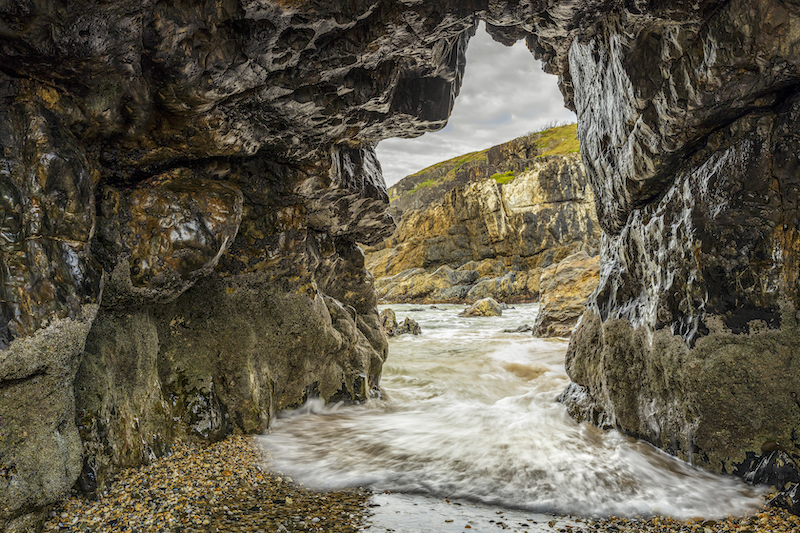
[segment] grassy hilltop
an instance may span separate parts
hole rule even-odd
[[[506,143],[482,150],[461,155],[445,161],[434,164],[402,179],[388,190],[392,208],[392,214],[398,216],[410,209],[417,209],[439,198],[458,185],[490,177],[502,184],[510,183],[525,167],[521,165],[527,160],[554,155],[561,155],[581,151],[577,136],[577,124],[568,124],[549,128],[542,131],[532,132]]]

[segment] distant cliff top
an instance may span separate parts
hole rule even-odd
[[[543,156],[579,152],[580,148],[577,136],[577,124],[570,124],[529,133],[516,139],[479,151],[468,153],[433,165],[406,177],[388,189],[390,200],[390,213],[397,219],[401,218],[406,211],[420,209],[437,200],[457,186],[490,177],[501,183],[508,183],[528,167],[530,161]]]

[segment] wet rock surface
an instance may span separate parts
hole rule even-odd
[[[795,516],[800,516],[800,483],[793,483],[790,487],[774,496],[768,503],[768,507],[783,509]]]
[[[599,288],[573,338],[568,356],[568,373],[581,391],[576,409],[700,465],[741,476],[764,441],[780,441],[790,453],[798,453],[798,415],[796,369],[800,355],[797,350],[797,134],[794,120],[798,111],[797,5],[772,0],[753,5],[744,2],[679,4],[668,14],[660,9],[612,8],[586,38],[572,41],[568,55],[571,92],[578,116],[582,154],[595,195],[600,223],[604,229]]]
[[[745,475],[745,479],[748,483],[755,484],[763,484],[773,486],[780,489],[785,487],[789,484],[795,484],[800,483],[800,467],[794,457],[781,450],[775,450],[761,456],[755,464],[755,467]]]
[[[484,298],[469,306],[460,313],[459,316],[470,317],[481,317],[502,316],[502,306],[492,298]]]
[[[599,249],[599,226],[594,214],[594,202],[578,154],[556,155],[522,159],[515,155],[519,149],[513,141],[488,150],[497,163],[516,168],[520,173],[509,183],[502,185],[491,179],[483,179],[453,188],[437,201],[430,199],[418,210],[405,212],[397,230],[391,238],[376,246],[367,249],[367,266],[376,278],[376,290],[381,299],[391,302],[472,302],[488,297],[511,301],[534,301],[539,297],[541,270],[582,249],[596,256]],[[536,147],[527,148],[536,154]],[[524,149],[521,158],[529,155]],[[515,145],[515,151],[505,145]]]
[[[123,190],[107,187],[101,192],[101,200],[97,254],[108,262],[107,271],[121,268],[115,274],[120,278],[116,286],[117,297],[159,302],[169,302],[191,287],[195,280],[211,273],[236,236],[242,217],[242,193],[238,188],[222,182],[198,179],[187,169],[177,169],[166,174],[153,177],[131,189]]]
[[[540,309],[533,327],[533,335],[540,337],[569,337],[578,320],[582,315],[587,302],[598,285],[600,266],[598,256],[591,257],[583,251],[569,256],[557,264],[543,270],[540,281]]]
[[[233,430],[258,431],[275,410],[311,395],[358,398],[376,387],[387,348],[376,309],[377,296],[357,243],[375,244],[393,231],[385,188],[374,155],[374,143],[391,136],[413,136],[445,125],[463,74],[465,49],[480,17],[500,42],[523,38],[548,71],[557,74],[566,104],[578,112],[582,157],[603,231],[599,288],[573,337],[567,366],[586,407],[609,424],[713,470],[743,473],[742,466],[764,441],[780,441],[789,454],[800,451],[797,316],[800,299],[798,204],[800,6],[785,0],[671,3],[598,1],[490,2],[133,2],[6,2],[0,8],[3,36],[0,46],[0,198],[4,218],[0,230],[0,417],[0,530],[36,530],[46,511],[78,477],[82,460],[87,487],[120,466],[143,461],[179,435],[209,441]],[[451,246],[470,232],[447,235],[418,269],[486,260],[511,226],[499,193],[484,185],[474,203],[450,203],[482,213],[487,235],[474,258],[471,246]],[[539,282],[532,265],[522,264],[528,291]]]

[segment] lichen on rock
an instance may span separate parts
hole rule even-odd
[[[502,306],[492,298],[484,298],[465,308],[459,315],[465,317],[483,317],[502,316]]]
[[[541,156],[533,137],[519,139],[489,149],[490,162],[472,165],[473,170],[484,169],[484,175],[493,169],[516,168],[519,172],[512,182],[502,185],[489,178],[476,179],[454,187],[438,199],[426,195],[427,203],[417,210],[404,211],[399,226],[392,238],[367,249],[367,266],[376,278],[376,289],[380,298],[389,302],[472,302],[488,297],[509,301],[534,301],[538,299],[542,269],[578,251],[585,251],[597,256],[600,233],[594,210],[594,201],[578,154]],[[402,197],[391,204],[402,204]]]

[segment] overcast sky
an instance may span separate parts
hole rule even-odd
[[[379,143],[376,150],[387,185],[391,186],[404,177],[426,167],[462,154],[487,148],[515,138],[553,121],[576,122],[575,114],[564,107],[562,96],[557,87],[557,77],[543,72],[539,61],[535,60],[522,40],[510,48],[491,40],[482,23],[476,35],[468,42],[466,70],[463,83],[447,126],[438,132],[427,133],[415,139],[388,139]]]

